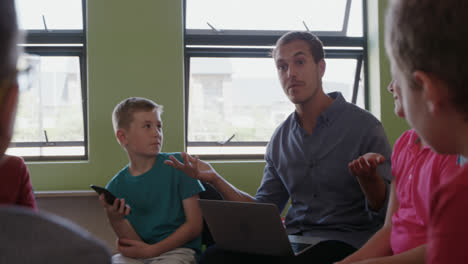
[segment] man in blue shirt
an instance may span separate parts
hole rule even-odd
[[[384,220],[388,196],[388,186],[391,179],[390,159],[391,149],[381,123],[368,112],[346,101],[339,92],[325,94],[322,85],[322,78],[325,72],[325,64],[323,46],[320,40],[310,32],[289,32],[279,39],[272,53],[283,90],[296,109],[275,131],[267,148],[265,157],[266,165],[262,182],[255,197],[239,190],[226,181],[207,163],[184,154],[184,165],[173,158],[166,163],[186,172],[186,174],[211,184],[228,200],[251,202],[267,202],[276,204],[281,212],[291,198],[291,205],[287,213],[285,221],[288,234],[322,237],[326,239],[298,257],[283,258],[226,252],[216,248],[209,248],[201,259],[206,263],[268,262],[283,263],[331,263],[342,259],[363,245],[371,235],[379,229]],[[351,175],[347,164],[367,152],[374,152],[382,154],[383,158],[373,161],[380,165],[379,172],[382,178],[369,175],[358,178]]]

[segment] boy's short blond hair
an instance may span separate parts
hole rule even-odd
[[[113,111],[112,116],[112,120],[114,131],[117,132],[117,130],[121,128],[128,129],[130,125],[133,120],[133,113],[141,111],[156,111],[161,115],[163,111],[163,106],[157,104],[153,101],[145,98],[137,97],[131,97],[124,100],[117,104]]]

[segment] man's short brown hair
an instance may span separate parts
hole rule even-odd
[[[117,105],[114,109],[112,115],[112,120],[115,133],[120,128],[128,129],[130,125],[133,120],[133,113],[141,111],[156,111],[160,114],[162,114],[163,106],[157,104],[153,101],[145,98],[137,97],[131,97],[124,100]]]
[[[325,54],[323,47],[323,43],[321,41],[317,36],[310,32],[304,31],[293,31],[285,34],[276,41],[276,46],[271,53],[273,58],[275,58],[278,47],[285,45],[292,42],[296,40],[300,40],[304,41],[309,45],[311,53],[314,59],[315,63],[317,63],[324,58]]]
[[[417,88],[418,84],[413,81],[412,74],[416,71],[421,71],[432,74],[448,85],[450,92],[451,100],[457,110],[468,117],[468,106],[467,102],[468,96],[468,52],[467,48],[468,34],[468,2],[464,0],[390,0],[389,7],[386,18],[386,48],[396,63],[396,67],[403,73],[404,77],[412,88]]]

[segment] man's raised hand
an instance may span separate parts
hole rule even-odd
[[[181,155],[183,159],[183,163],[178,160],[173,156],[169,156],[170,160],[163,161],[164,163],[177,169],[182,171],[186,174],[191,177],[199,180],[203,182],[207,182],[209,183],[213,182],[217,175],[217,173],[210,164],[206,162],[201,160],[197,157],[193,157],[186,153],[182,151]]]

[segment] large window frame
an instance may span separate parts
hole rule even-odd
[[[87,93],[87,70],[86,37],[84,30],[86,27],[86,0],[81,0],[82,6],[83,30],[47,30],[24,30],[25,37],[23,43],[20,43],[25,53],[33,55],[37,55],[43,57],[47,56],[56,57],[79,57],[80,78],[82,102],[83,128],[84,136],[83,141],[49,141],[45,136],[45,140],[32,142],[11,142],[9,147],[16,148],[27,148],[38,147],[42,148],[53,147],[84,147],[84,155],[68,155],[64,156],[60,155],[26,156],[22,157],[27,161],[56,161],[79,160],[88,160],[88,111],[87,104],[88,100]]]
[[[226,58],[271,58],[271,51],[279,37],[289,31],[245,30],[222,30],[214,28],[210,29],[187,29],[186,24],[186,0],[184,0],[184,55],[185,85],[185,143],[186,147],[215,147],[226,146],[263,147],[267,145],[268,141],[244,142],[233,142],[228,140],[225,142],[188,141],[188,137],[189,103],[190,63],[191,58],[196,58],[200,57],[213,58],[217,57]],[[318,36],[323,43],[326,55],[325,59],[357,59],[352,98],[352,103],[356,103],[360,81],[363,81],[364,95],[364,103],[365,109],[369,109],[368,76],[367,53],[367,32],[366,27],[367,21],[366,16],[367,4],[367,0],[362,0],[363,28],[363,37],[352,37],[346,36],[351,6],[351,0],[347,0],[343,24],[340,31],[310,31]],[[263,159],[264,155],[250,154],[228,154],[224,155],[199,155],[200,158],[216,160],[221,159],[231,160],[242,159]],[[306,25],[304,29],[308,29]]]

